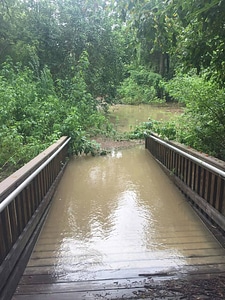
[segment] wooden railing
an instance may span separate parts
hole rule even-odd
[[[184,193],[187,196],[192,200],[202,213],[208,217],[213,223],[217,224],[222,231],[225,231],[225,163],[214,159],[209,158],[195,151],[189,149],[179,144],[179,145],[172,142],[167,142],[154,135],[151,135],[145,139],[145,146],[161,164],[163,168],[171,177],[175,183]]]
[[[57,184],[66,165],[67,159],[69,138],[63,137],[23,167],[0,183],[0,299],[10,299],[10,290],[14,290],[12,284],[16,285],[23,269],[19,262],[25,262],[34,243],[48,210],[50,202]]]

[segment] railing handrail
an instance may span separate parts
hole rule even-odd
[[[71,138],[68,138],[57,150],[57,151],[52,154],[42,165],[38,168],[28,177],[11,193],[0,203],[0,214],[13,200],[33,179],[38,174],[42,171],[45,167],[65,146],[69,142]]]
[[[219,175],[224,178],[225,178],[225,171],[223,171],[220,169],[192,155],[183,151],[176,147],[158,138],[153,135],[150,136],[150,137],[159,143],[181,154],[182,155],[187,157],[199,164],[205,167]]]

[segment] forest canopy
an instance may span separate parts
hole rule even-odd
[[[160,101],[173,101],[182,102],[186,109],[184,114],[174,127],[172,138],[225,160],[225,17],[225,0],[170,0],[166,1],[160,0],[50,0],[0,0],[0,145],[1,149],[0,160],[0,169],[18,167],[57,139],[62,135],[72,136],[74,152],[92,152],[96,146],[89,138],[96,134],[109,134],[112,128],[103,112],[107,105],[115,103],[150,103]]]

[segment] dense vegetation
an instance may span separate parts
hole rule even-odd
[[[144,124],[128,137],[143,137],[143,132],[154,130],[165,137],[174,139],[225,160],[225,37],[224,33],[225,19],[225,0],[175,0],[171,1],[155,0],[117,0],[106,1],[102,0],[25,0],[2,0],[0,4],[0,164],[1,170],[17,168],[61,136],[68,135],[72,137],[72,152],[93,152],[97,145],[90,138],[97,134],[110,134],[112,128],[104,113],[108,104],[119,103],[133,104],[172,101],[182,102],[186,108],[185,112],[176,123],[160,124],[154,121]]]

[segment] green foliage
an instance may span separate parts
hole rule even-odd
[[[73,78],[80,66],[80,58],[85,52],[87,56],[87,65],[84,74],[84,79],[87,86],[87,90],[94,97],[102,96],[107,97],[108,102],[115,95],[116,87],[119,83],[123,75],[123,66],[121,56],[123,51],[121,45],[123,40],[113,28],[114,23],[107,8],[105,1],[99,0],[94,1],[66,0],[65,1],[57,0],[51,2],[44,0],[36,2],[32,0],[24,1],[10,1],[0,1],[0,63],[4,62],[7,56],[11,56],[14,63],[21,62],[23,66],[28,66],[31,64],[36,72],[36,76],[39,76],[39,69],[41,70],[47,65],[53,77],[54,81],[60,79],[64,80]]]
[[[93,154],[98,148],[97,144],[90,142],[87,136],[101,130],[105,130],[107,123],[104,116],[97,111],[95,101],[85,89],[85,83],[82,78],[82,73],[79,74],[69,82],[71,88],[63,98],[59,97],[56,92],[50,71],[46,66],[40,73],[40,77],[36,78],[33,71],[27,68],[23,68],[18,64],[14,66],[11,60],[7,60],[3,65],[0,74],[0,146],[1,150],[0,157],[0,168],[6,168],[19,167],[32,158],[63,135],[69,135],[72,139],[72,151],[76,153],[89,153]],[[58,88],[58,92],[61,96],[64,91],[62,81]]]
[[[75,0],[35,1],[31,0],[23,1],[0,1],[0,103],[0,166],[20,165],[35,155],[62,135],[72,136],[73,151],[77,153],[94,153],[98,146],[88,138],[97,133],[111,131],[110,125],[100,111],[99,106],[112,103],[118,86],[118,95],[122,103],[133,104],[158,102],[165,97],[164,87],[171,98],[186,104],[186,112],[177,123],[160,123],[149,121],[134,130],[133,137],[143,137],[145,132],[152,130],[167,138],[176,139],[198,149],[215,155],[221,158],[225,158],[224,131],[224,120],[225,112],[224,95],[225,69],[224,33],[225,1],[215,0],[162,1],[158,0],[131,0],[117,1],[89,0],[85,1]],[[183,73],[166,83],[161,79],[173,77],[175,67]]]
[[[144,122],[137,126],[136,126],[134,130],[128,133],[127,132],[127,137],[131,139],[142,139],[149,135],[154,131],[155,133],[155,129],[159,123],[158,121],[150,120],[148,122]]]
[[[185,110],[183,114],[172,121],[168,122],[159,122],[150,120],[149,122],[145,122],[136,127],[127,137],[132,139],[139,138],[143,138],[147,135],[153,132],[165,139],[174,140],[192,147],[197,150],[201,151],[225,160],[225,90],[220,87],[213,81],[206,80],[204,76],[199,77],[194,70],[189,75],[178,75],[172,80],[164,84],[165,89],[169,96],[181,102],[185,106]]]
[[[152,120],[147,121],[149,122],[144,122],[137,126],[135,128],[133,131],[128,133],[127,137],[131,139],[142,139],[151,134],[151,133],[155,133],[165,139],[174,140],[176,137],[176,122],[174,121],[167,122]]]
[[[139,1],[127,0],[122,1],[112,1],[114,6],[115,6],[120,13],[118,14],[125,20],[127,25],[132,32],[135,42],[133,46],[136,51],[136,58],[139,63],[147,66],[153,70],[153,72],[158,73],[164,78],[169,78],[173,72],[173,65],[170,58],[170,48],[174,45],[177,33],[176,18],[175,14],[169,8],[169,1],[151,0],[153,1],[145,0]]]
[[[188,75],[184,76],[179,76],[175,78],[167,84],[166,89],[172,97],[179,99],[186,104],[186,111],[178,123],[176,130],[176,139],[181,142],[191,146],[198,150],[219,157],[217,158],[225,159],[225,142],[224,138],[225,134],[225,90],[220,88],[217,84],[202,77],[195,75]]]
[[[123,81],[120,88],[118,90],[118,95],[122,103],[127,104],[134,104],[147,103],[162,102],[162,99],[158,99],[162,94],[161,84],[162,78],[159,74],[154,73],[148,70],[142,66],[136,68],[132,68],[129,70],[130,76]]]
[[[225,1],[215,0],[205,0],[183,1],[179,0],[170,4],[172,10],[177,17],[177,24],[179,25],[178,34],[176,38],[176,44],[172,51],[177,58],[179,62],[185,69],[187,71],[193,68],[197,68],[198,73],[207,70],[209,77],[216,81],[223,87],[225,81],[224,70],[224,64],[225,58],[224,45],[225,41],[224,32],[225,5]]]
[[[187,74],[184,74],[180,73],[172,79],[167,82],[164,82],[164,87],[167,93],[175,100],[181,103],[188,105],[189,102],[193,101],[193,99],[198,98],[201,89],[204,89],[203,79],[199,76],[196,74],[196,70],[193,69],[192,71]]]

